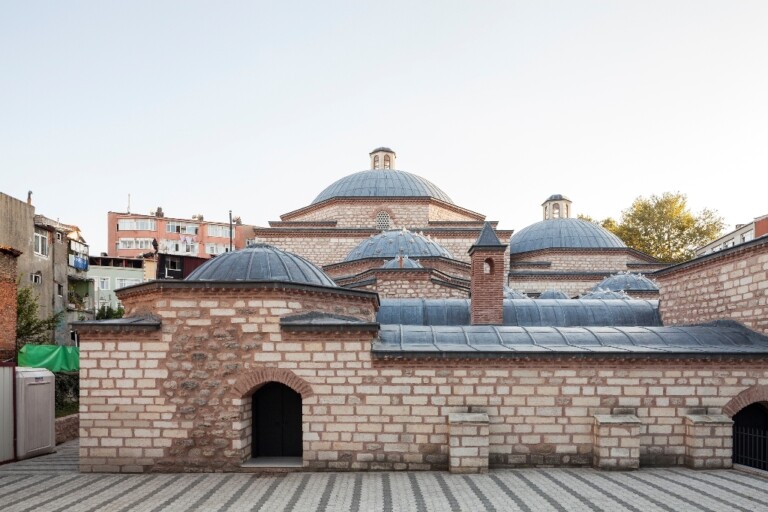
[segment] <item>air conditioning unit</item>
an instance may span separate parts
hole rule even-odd
[[[53,373],[46,369],[17,367],[16,372],[17,435],[17,456],[19,460],[53,452],[55,451],[55,379]]]

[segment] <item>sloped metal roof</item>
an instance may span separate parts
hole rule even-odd
[[[266,244],[254,244],[243,249],[222,254],[210,260],[199,267],[188,276],[184,281],[274,281],[316,285],[332,287],[338,287],[324,272],[305,259],[297,255]]]
[[[544,220],[526,227],[515,233],[510,240],[510,252],[514,254],[544,249],[557,248],[627,248],[622,240],[602,227],[594,223],[579,219],[568,218]]]
[[[539,326],[565,327],[576,326],[662,326],[657,300],[581,300],[559,299],[503,299],[503,325],[532,327]],[[422,326],[466,326],[470,324],[470,299],[408,299],[382,299],[376,320],[382,324],[396,324]]]
[[[386,231],[362,241],[346,256],[345,261],[353,261],[366,258],[395,258],[402,255],[410,258],[429,257],[443,257],[453,259],[452,254],[436,242],[422,235],[404,229]]]
[[[734,323],[730,325],[715,325],[659,327],[540,327],[500,326],[442,326],[382,325],[377,340],[373,343],[372,351],[380,355],[393,354],[421,354],[425,355],[441,353],[468,354],[492,354],[496,355],[569,353],[574,354],[672,354],[702,355],[721,354],[729,355],[752,354],[768,354],[768,338]]]
[[[335,197],[432,197],[453,205],[451,198],[436,185],[424,178],[404,171],[386,170],[365,170],[343,177],[326,188],[310,204],[316,204]]]
[[[507,247],[503,244],[502,244],[492,227],[491,223],[486,221],[484,224],[480,234],[478,238],[474,243],[472,247]]]

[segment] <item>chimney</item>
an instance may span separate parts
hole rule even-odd
[[[28,191],[27,199],[27,203],[28,205],[32,205],[32,196],[33,192],[31,191],[32,190]]]
[[[476,242],[470,247],[469,252],[471,259],[471,281],[470,285],[471,303],[471,325],[502,325],[503,321],[504,256],[506,249],[506,245],[502,244],[495,233],[490,223],[486,221]]]

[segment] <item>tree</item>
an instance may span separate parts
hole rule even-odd
[[[32,288],[19,286],[17,292],[17,309],[16,342],[18,351],[25,344],[47,344],[52,342],[52,332],[56,327],[63,317],[64,312],[60,311],[51,315],[47,318],[40,318],[39,311],[39,304],[36,296]]]
[[[102,305],[96,314],[96,320],[122,318],[124,314],[124,308],[120,305],[115,309],[110,306],[112,305]]]
[[[696,248],[706,244],[718,237],[724,228],[724,221],[715,210],[705,209],[696,215],[687,208],[687,199],[686,194],[666,192],[660,196],[652,195],[648,198],[638,197],[628,209],[622,211],[620,222],[607,218],[597,223],[620,237],[628,246],[666,262],[675,263],[685,261],[693,257]],[[584,220],[593,220],[584,215]]]

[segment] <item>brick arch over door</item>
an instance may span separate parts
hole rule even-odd
[[[768,385],[754,385],[744,390],[726,404],[723,408],[723,413],[730,417],[732,417],[742,409],[750,404],[758,402],[768,402]]]
[[[261,369],[253,370],[246,374],[239,377],[231,389],[230,393],[235,398],[245,397],[250,395],[260,387],[269,382],[277,382],[285,385],[292,389],[301,395],[302,400],[312,396],[313,392],[310,384],[289,370],[276,368],[263,368]]]

